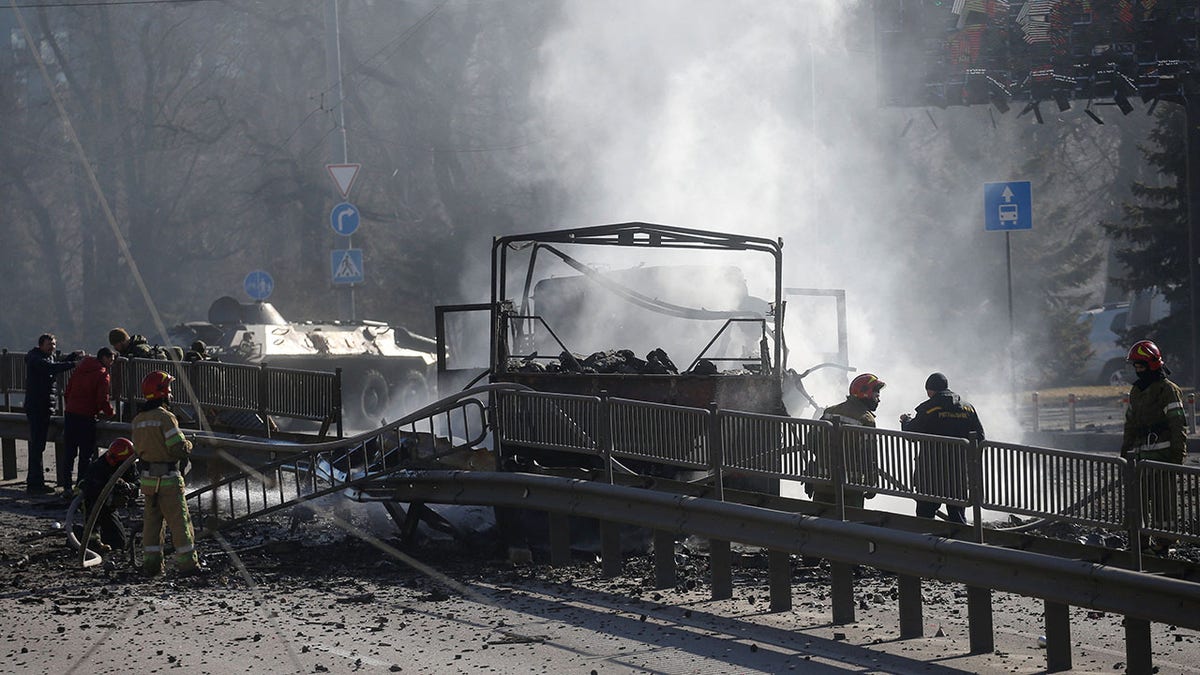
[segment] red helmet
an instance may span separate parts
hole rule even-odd
[[[1143,340],[1134,344],[1130,349],[1127,356],[1126,361],[1134,364],[1139,363],[1145,364],[1149,370],[1157,370],[1161,369],[1163,361],[1161,351],[1154,342],[1147,340]]]
[[[863,373],[852,380],[849,386],[849,394],[853,397],[861,399],[873,399],[876,394],[885,386],[885,383],[872,373]]]
[[[104,456],[110,465],[115,466],[119,465],[131,456],[134,451],[133,443],[127,438],[121,437],[112,442]]]
[[[152,371],[144,377],[141,383],[141,388],[143,396],[147,401],[164,399],[171,394],[170,384],[176,379],[164,371]]]

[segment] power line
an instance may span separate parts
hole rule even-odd
[[[210,2],[218,0],[98,0],[93,2],[73,1],[19,4],[11,5],[19,9],[26,8],[33,8],[37,9],[44,8],[96,7],[126,5],[139,5],[172,4]]]

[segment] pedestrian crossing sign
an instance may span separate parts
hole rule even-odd
[[[363,255],[361,249],[334,249],[331,253],[331,266],[332,282],[339,285],[360,283],[364,281]]]

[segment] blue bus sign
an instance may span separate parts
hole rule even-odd
[[[1016,181],[1010,182],[984,183],[984,201],[985,231],[995,231],[1028,230],[1033,228],[1031,201],[1031,185],[1029,181]]]

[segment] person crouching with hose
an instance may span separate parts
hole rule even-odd
[[[153,371],[144,377],[140,386],[145,399],[132,423],[134,449],[139,458],[141,491],[144,497],[143,570],[149,577],[163,574],[164,523],[170,529],[174,545],[176,565],[182,575],[187,576],[208,571],[199,565],[195,550],[193,530],[185,498],[185,486],[180,464],[189,458],[192,443],[184,437],[176,418],[166,406],[170,403],[172,376],[162,371]]]

